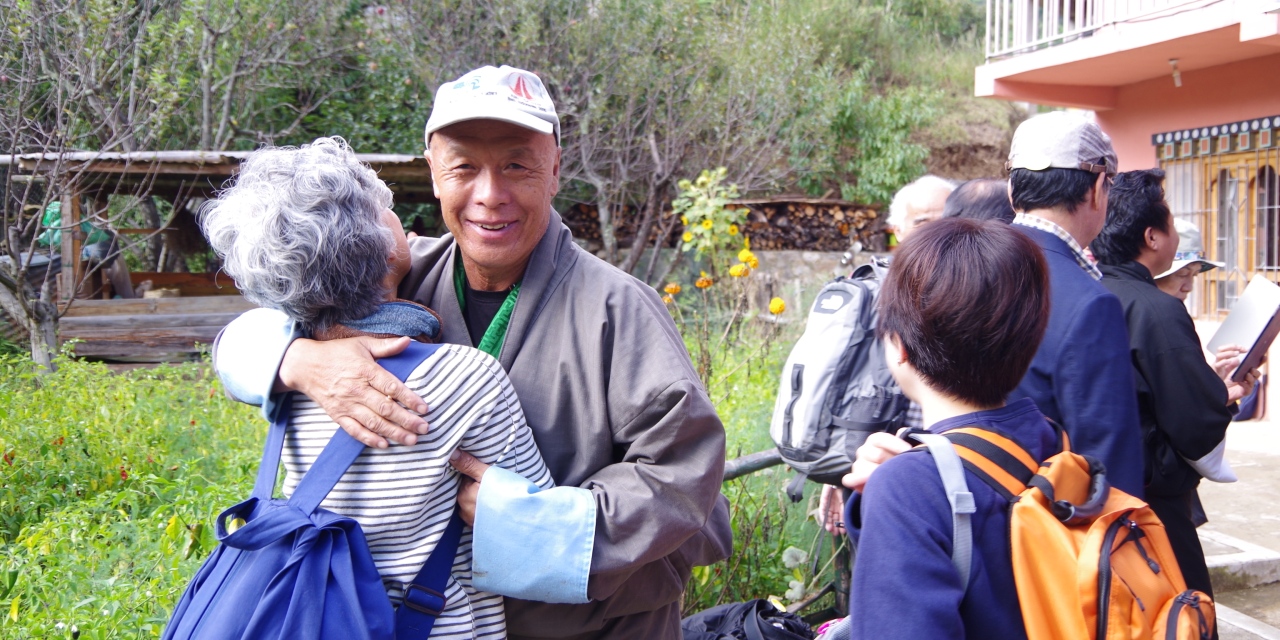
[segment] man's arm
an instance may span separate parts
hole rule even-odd
[[[1079,308],[1065,335],[1058,370],[1054,375],[1054,393],[1073,451],[1097,457],[1105,466],[1107,478],[1112,485],[1138,498],[1144,495],[1144,474],[1143,453],[1127,328],[1119,301],[1112,294],[1096,297]]]
[[[420,397],[376,363],[376,359],[397,354],[408,345],[409,338],[381,339],[362,337],[322,342],[300,338],[292,322],[282,312],[268,309],[255,309],[243,314],[223,329],[214,345],[214,366],[228,393],[240,401],[261,406],[268,419],[273,409],[273,395],[286,391],[299,391],[317,402],[350,435],[368,446],[386,449],[389,439],[407,444],[416,444],[417,435],[427,433],[427,423],[420,417],[428,410]]]
[[[1141,374],[1152,390],[1155,418],[1159,429],[1176,452],[1184,458],[1195,460],[1208,454],[1223,441],[1232,417],[1227,401],[1228,396],[1226,386],[1204,359],[1198,339],[1192,336],[1179,336],[1194,341],[1185,346],[1137,354],[1137,363]],[[1181,332],[1184,328],[1175,323],[1166,330]],[[1188,318],[1185,330],[1194,331]]]

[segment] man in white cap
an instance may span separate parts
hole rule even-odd
[[[692,568],[725,559],[732,547],[727,505],[720,492],[725,456],[725,434],[667,310],[653,289],[579,248],[550,204],[560,185],[560,124],[553,103],[537,75],[507,66],[480,68],[440,87],[426,129],[426,153],[448,235],[411,241],[412,269],[400,284],[398,296],[423,303],[442,314],[443,342],[474,346],[492,355],[509,375],[535,440],[559,488],[542,492],[519,477],[461,454],[453,466],[475,481],[459,493],[459,509],[474,528],[473,582],[476,588],[505,595],[508,633],[514,638],[680,638],[680,600]],[[400,350],[404,341],[366,338],[320,342],[295,337],[281,320],[274,327],[242,317],[226,329],[216,349],[218,371],[231,392],[243,400],[270,404],[269,389],[301,391],[318,402],[349,433],[371,446],[414,442],[428,432],[421,400],[373,362]],[[270,362],[281,363],[275,380],[259,379]]]
[[[1092,121],[1075,113],[1051,112],[1027,120],[1015,131],[1009,159],[1011,200],[1016,213],[1013,225],[1041,246],[1050,268],[1051,311],[1045,335],[1028,372],[1009,400],[1030,397],[1045,415],[1062,425],[1070,436],[1073,450],[1096,457],[1104,464],[1110,484],[1140,499],[1144,495],[1143,452],[1126,325],[1118,299],[1101,285],[1101,271],[1083,251],[1106,224],[1108,187],[1117,170],[1117,159],[1108,136]],[[859,490],[876,466],[909,446],[888,434],[878,434],[859,449],[855,466],[843,483]]]
[[[1051,313],[1045,336],[1026,376],[1011,398],[1031,397],[1045,415],[1060,423],[1070,435],[1073,449],[1099,459],[1106,467],[1109,483],[1140,499],[1144,493],[1143,454],[1126,324],[1118,299],[1101,284],[1101,271],[1083,251],[1105,226],[1110,185],[1117,171],[1117,159],[1109,138],[1093,121],[1077,113],[1053,112],[1030,118],[1015,131],[1009,159],[1011,200],[1016,213],[1014,225],[1041,245],[1050,268]]]

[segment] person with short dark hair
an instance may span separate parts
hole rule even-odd
[[[1152,276],[1170,271],[1180,242],[1162,187],[1164,173],[1159,169],[1119,173],[1109,195],[1107,224],[1091,246],[1104,274],[1103,285],[1120,299],[1127,323],[1145,453],[1146,500],[1164,524],[1188,587],[1212,594],[1212,588],[1193,513],[1199,501],[1196,489],[1203,476],[1220,482],[1236,479],[1223,458],[1226,430],[1232,419],[1231,405],[1250,390],[1257,377],[1256,371],[1229,391],[1213,368],[1207,363],[1193,323],[1182,302],[1159,289]]]
[[[1006,402],[1034,358],[1048,322],[1050,307],[1049,266],[1035,242],[999,221],[943,219],[924,226],[902,245],[881,291],[878,331],[885,345],[885,356],[895,379],[907,395],[922,406],[925,423],[934,434],[972,425],[995,429],[1018,442],[1040,460],[1058,451],[1056,433],[1030,398]],[[1026,638],[1013,572],[1010,546],[1008,501],[977,476],[966,470],[968,484],[974,496],[972,569],[965,588],[952,560],[953,530],[952,511],[933,457],[920,448],[887,461],[846,508],[847,527],[858,543],[850,599],[852,638]]]
[[[1097,236],[1105,221],[1108,183],[1116,172],[1117,160],[1109,138],[1096,124],[1079,114],[1053,112],[1031,118],[1018,127],[1013,139],[1009,159],[1012,204],[1017,212],[1012,227],[1040,245],[1049,266],[1051,303],[1045,336],[1025,376],[1010,398],[1032,398],[1041,412],[1065,428],[1076,451],[1093,456],[1105,465],[1110,484],[1140,499],[1143,491],[1142,447],[1126,327],[1118,299],[1098,282],[1103,275],[1082,249]],[[858,489],[882,463],[906,449],[905,443],[889,434],[872,434],[860,449],[845,486]]]
[[[991,178],[980,178],[964,182],[949,195],[945,203],[943,213],[944,218],[959,217],[978,220],[998,220],[1010,224],[1016,215],[1009,197],[1009,185],[1007,180]]]

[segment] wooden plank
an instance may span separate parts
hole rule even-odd
[[[225,326],[241,314],[233,312],[231,313],[196,314],[161,314],[64,317],[59,323],[59,331],[64,335],[79,335],[83,332],[133,330],[174,327]]]
[[[95,300],[75,300],[64,317],[107,315],[181,314],[240,313],[258,306],[239,296],[202,296],[170,298]]]
[[[119,360],[148,361],[156,362],[189,359],[191,355],[200,352],[196,344],[211,345],[217,331],[211,335],[203,336],[160,336],[150,337],[144,340],[122,340],[106,339],[86,341],[77,344],[74,350],[76,356]]]
[[[81,339],[88,341],[102,341],[124,343],[146,343],[150,341],[162,341],[168,343],[185,340],[189,343],[196,340],[211,341],[226,324],[204,324],[185,326],[142,327],[124,328],[107,326],[80,328],[69,331],[60,331],[60,340]]]
[[[151,280],[153,289],[168,288],[178,288],[182,293],[182,297],[233,296],[239,295],[239,291],[230,277],[224,274],[214,273],[183,273],[161,272],[130,272],[131,281],[135,288],[144,281]]]

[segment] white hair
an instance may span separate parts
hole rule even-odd
[[[895,195],[889,207],[888,224],[900,229],[906,222],[908,204],[917,192],[926,188],[931,189],[945,189],[950,192],[956,188],[956,184],[952,181],[930,174],[926,174],[901,188]]]
[[[241,164],[235,183],[201,208],[200,223],[213,249],[223,259],[223,269],[235,280],[245,298],[261,306],[279,309],[310,330],[369,316],[387,295],[382,283],[389,271],[388,257],[395,248],[395,233],[382,222],[383,211],[392,205],[392,193],[372,169],[360,162],[343,138],[320,138],[298,148],[263,148],[249,155]]]

